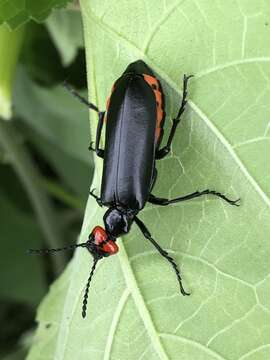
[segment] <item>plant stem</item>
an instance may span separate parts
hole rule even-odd
[[[62,246],[60,231],[57,220],[56,214],[49,198],[40,184],[42,180],[26,148],[18,140],[19,136],[13,124],[0,119],[0,143],[6,153],[9,162],[13,167],[21,181],[27,193],[43,232],[45,241],[47,246],[53,248]],[[55,274],[58,274],[63,269],[65,262],[65,255],[60,253],[56,256],[51,256]]]
[[[11,31],[5,25],[1,25],[0,28],[0,86],[0,116],[7,120],[11,118],[11,92],[13,80],[15,73],[15,69],[17,62],[18,57],[23,39],[24,31],[24,25],[17,30]]]
[[[53,181],[46,178],[43,178],[41,182],[41,186],[42,185],[44,189],[46,189],[48,193],[66,205],[74,209],[79,210],[82,215],[84,211],[84,203],[82,199],[75,195],[69,192],[57,183]]]

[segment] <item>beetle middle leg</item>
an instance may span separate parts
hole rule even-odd
[[[63,85],[67,90],[81,102],[90,108],[98,113],[99,120],[98,123],[96,137],[96,146],[94,149],[92,146],[92,141],[88,149],[96,152],[97,156],[104,158],[104,150],[99,148],[100,139],[102,130],[105,112],[100,111],[97,106],[91,103],[86,99],[79,94],[71,85],[64,81]]]
[[[187,95],[188,95],[187,91],[188,85],[188,80],[194,75],[184,75],[183,82],[183,95],[181,105],[178,112],[177,116],[173,120],[173,124],[171,128],[167,143],[164,147],[158,150],[156,154],[156,159],[161,159],[163,158],[170,152],[171,148],[172,141],[174,137],[178,124],[180,123],[181,117],[185,109],[185,107],[187,103]]]
[[[224,200],[231,205],[237,206],[241,206],[237,203],[241,200],[239,198],[235,200],[232,200],[227,197],[219,192],[212,190],[207,189],[203,191],[197,191],[193,193],[180,197],[175,198],[170,200],[165,198],[161,198],[157,197],[152,194],[150,194],[148,201],[149,202],[153,204],[164,206],[170,205],[171,204],[188,200],[199,197],[201,196],[210,194],[220,198]]]
[[[98,125],[97,124],[96,138],[96,142],[95,147],[92,147],[92,143],[94,142],[91,142],[89,147],[88,149],[96,152],[97,156],[104,158],[104,150],[100,148],[100,140],[103,126],[104,122],[104,120],[105,112],[99,112],[98,114],[99,118]]]
[[[146,227],[144,223],[136,216],[133,218],[137,225],[140,229],[143,234],[154,246],[163,257],[169,261],[169,262],[172,266],[176,274],[180,289],[182,295],[190,295],[190,293],[187,293],[184,288],[182,283],[182,279],[180,275],[180,272],[174,260],[168,253],[168,252],[161,248],[161,247],[152,237],[149,231]]]
[[[94,193],[96,189],[95,188],[91,190],[89,194],[94,198],[100,207],[102,207],[102,205],[101,198],[99,197]]]

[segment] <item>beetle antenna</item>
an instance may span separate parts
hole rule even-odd
[[[42,249],[28,249],[27,253],[28,252],[30,254],[44,255],[58,252],[68,250],[72,250],[79,247],[86,247],[87,245],[87,243],[82,243],[80,244],[74,244],[64,247],[60,248]]]
[[[96,105],[93,104],[89,102],[76,91],[66,80],[65,82],[64,80],[63,85],[65,88],[67,90],[82,103],[89,107],[91,109],[99,113],[101,113],[100,112]]]
[[[96,267],[97,263],[99,259],[98,258],[94,258],[94,260],[90,273],[86,286],[84,294],[83,304],[82,309],[82,317],[84,318],[86,317],[86,313],[88,300],[88,295],[91,281]]]

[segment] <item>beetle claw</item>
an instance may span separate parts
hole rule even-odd
[[[88,148],[89,151],[96,151],[96,149],[91,145],[94,144],[94,141],[91,141],[91,142]]]
[[[240,202],[239,204],[240,200],[240,198],[238,198],[238,199],[230,201],[231,204],[235,206],[240,206]]]

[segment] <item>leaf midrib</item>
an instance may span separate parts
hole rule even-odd
[[[109,360],[111,359],[110,354],[111,356],[113,342],[116,330],[123,310],[130,295],[130,292],[128,288],[125,288],[120,298],[112,319],[111,324],[108,335],[107,334],[107,339],[105,347],[103,360]]]
[[[147,308],[143,297],[138,286],[133,270],[131,267],[122,239],[118,239],[120,246],[120,251],[118,256],[123,275],[127,286],[131,294],[142,321],[146,329],[151,340],[151,343],[153,346],[160,359],[165,360],[169,360],[169,359],[160,340],[158,333],[155,327],[152,319],[150,313]]]

